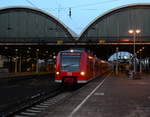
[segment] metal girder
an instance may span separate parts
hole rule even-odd
[[[13,42],[9,43],[5,42],[7,43],[0,43],[0,45],[80,45],[78,46],[82,45],[80,46],[85,45],[133,45],[133,43],[96,43],[92,42],[94,43],[82,42],[83,43],[76,42],[74,42],[70,43],[72,42],[66,43],[67,42],[63,43],[56,43],[58,42],[54,43],[45,43],[47,42],[43,43],[25,43],[27,42],[23,43],[18,43],[14,42],[13,44]],[[150,45],[150,42],[145,42],[143,43],[134,43],[137,45]]]

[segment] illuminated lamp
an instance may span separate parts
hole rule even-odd
[[[85,72],[83,72],[79,73],[83,76],[85,75]]]
[[[69,51],[73,53],[74,51],[75,50],[71,50]]]
[[[59,72],[56,72],[56,75],[59,75]]]

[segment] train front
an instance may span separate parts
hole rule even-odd
[[[83,51],[79,50],[65,50],[67,51],[62,51],[58,54],[56,62],[56,69],[55,82],[60,83],[81,83],[85,76],[86,66],[86,60],[83,58],[85,58],[84,54],[85,54]],[[85,60],[82,60],[83,59]]]

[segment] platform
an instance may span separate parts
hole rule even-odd
[[[18,77],[24,76],[37,75],[42,75],[47,74],[51,74],[53,73],[45,72],[37,72],[39,73],[35,72],[19,72],[15,73],[0,73],[0,80],[1,78],[5,78]]]
[[[150,75],[143,75],[142,74],[141,79],[136,79],[136,80],[128,78],[126,75],[121,75],[117,76],[111,75],[107,75],[105,79],[99,78],[89,83],[88,84],[77,91],[74,92],[72,96],[71,95],[68,99],[64,99],[61,103],[60,101],[57,105],[50,106],[46,114],[45,112],[45,117],[149,117],[150,115]]]

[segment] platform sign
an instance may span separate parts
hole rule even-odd
[[[99,43],[105,43],[105,40],[99,40]]]
[[[80,53],[75,53],[65,52],[67,53],[62,53],[62,55],[80,55]]]
[[[57,40],[57,43],[58,45],[63,44],[63,40]]]

